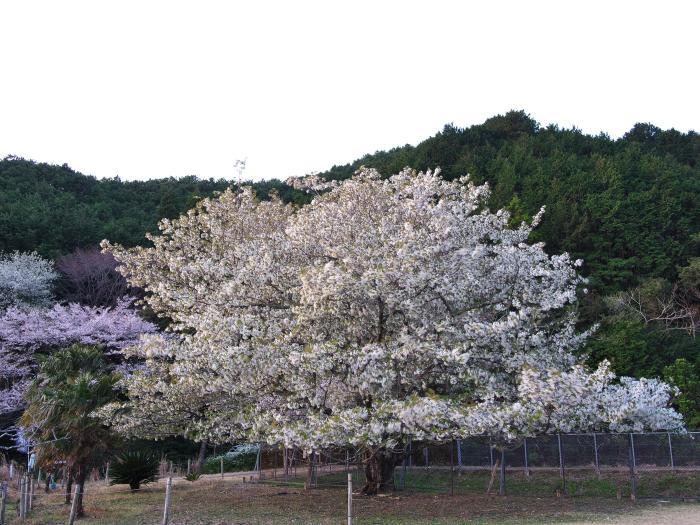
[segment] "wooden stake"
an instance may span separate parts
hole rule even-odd
[[[74,492],[72,501],[71,506],[69,518],[68,525],[74,525],[75,519],[76,519],[77,507],[78,494],[79,494],[82,488],[80,484],[76,484],[74,488]]]
[[[667,433],[669,449],[670,459],[670,465],[673,473],[674,472],[675,472],[674,458],[673,451],[672,442],[670,433]]]
[[[168,525],[169,521],[169,517],[171,502],[172,481],[172,477],[168,477],[166,484],[166,488],[164,510],[162,522],[162,525]]]
[[[35,486],[34,479],[30,477],[29,480],[28,502],[27,507],[27,511],[31,511],[33,507],[33,501],[35,489]]]
[[[19,512],[19,516],[22,521],[26,516],[26,478],[27,477],[23,476],[20,481],[20,489]]]
[[[505,453],[505,449],[501,449],[501,463],[499,473],[499,495],[504,496],[506,492],[506,486],[505,488],[506,480],[506,474]]]
[[[5,515],[7,496],[7,491],[8,487],[6,482],[2,482],[0,485],[0,525],[5,525]]]
[[[634,445],[633,436],[630,432],[629,437],[629,459],[630,481],[630,497],[632,501],[636,500],[636,477],[635,468]]]
[[[593,435],[594,455],[594,456],[596,472],[597,477],[600,478],[600,471],[599,460],[598,449],[596,433],[594,431]]]
[[[347,481],[348,485],[347,490],[348,490],[347,501],[348,508],[347,513],[347,525],[352,525],[352,485],[353,487],[352,478],[352,474],[348,472],[347,477]]]
[[[567,491],[565,475],[564,460],[562,443],[561,438],[561,434],[559,433],[557,434],[558,446],[559,457],[560,469],[560,476],[562,480],[562,494],[567,496]]]

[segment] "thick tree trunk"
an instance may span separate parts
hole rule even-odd
[[[75,495],[76,501],[76,518],[84,517],[83,496],[84,491],[85,493],[85,482],[87,478],[87,467],[83,466],[77,468],[76,483],[80,485],[80,491]]]
[[[207,441],[201,441],[200,446],[199,452],[195,468],[195,472],[201,472],[205,459],[206,455]]]
[[[65,472],[67,477],[65,487],[66,492],[65,493],[65,504],[71,504],[72,497],[73,477],[72,473],[68,468]]]
[[[394,491],[394,471],[396,466],[401,459],[400,455],[384,450],[379,450],[370,455],[365,464],[366,483],[361,492],[366,495],[375,495],[380,492]]]

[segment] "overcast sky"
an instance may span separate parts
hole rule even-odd
[[[440,130],[446,122],[465,127],[511,109],[524,109],[542,124],[553,123],[619,136],[640,120],[681,130],[700,129],[700,9],[696,1],[453,1],[321,1],[251,2],[61,1],[36,2],[25,0],[0,3],[0,157],[11,154],[53,163],[67,163],[74,169],[101,177],[137,179],[195,174],[204,177],[234,177],[233,160],[248,158],[246,178],[259,179],[304,174],[351,161],[365,153],[420,141]]]

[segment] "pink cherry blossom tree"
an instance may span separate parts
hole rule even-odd
[[[155,325],[143,320],[131,306],[132,300],[125,298],[118,301],[114,308],[85,306],[73,303],[66,305],[57,304],[50,308],[24,308],[12,307],[0,316],[0,414],[17,411],[22,405],[22,397],[26,386],[33,376],[36,367],[35,358],[36,353],[46,353],[78,343],[103,347],[110,354],[136,343],[140,335],[156,331]]]

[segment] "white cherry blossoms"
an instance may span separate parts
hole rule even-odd
[[[116,426],[132,434],[178,433],[222,442],[243,439],[296,446],[309,450],[330,446],[395,447],[408,439],[441,440],[486,433],[502,443],[537,433],[580,430],[682,430],[681,417],[668,406],[674,392],[659,380],[616,380],[605,362],[593,373],[578,364],[575,355],[588,333],[576,333],[574,311],[577,289],[584,283],[568,254],[549,256],[542,245],[527,241],[543,212],[531,224],[509,229],[507,212],[491,213],[486,206],[489,188],[470,184],[467,178],[447,182],[436,172],[418,173],[409,169],[386,179],[373,170],[363,169],[353,178],[333,186],[300,209],[276,200],[258,201],[251,190],[227,191],[214,199],[205,199],[181,218],[163,222],[151,248],[127,249],[105,243],[102,247],[114,254],[131,283],[147,290],[146,302],[157,313],[172,320],[172,334],[148,336],[139,347],[129,350],[145,360],[146,366],[122,381],[131,400],[102,412]]]

